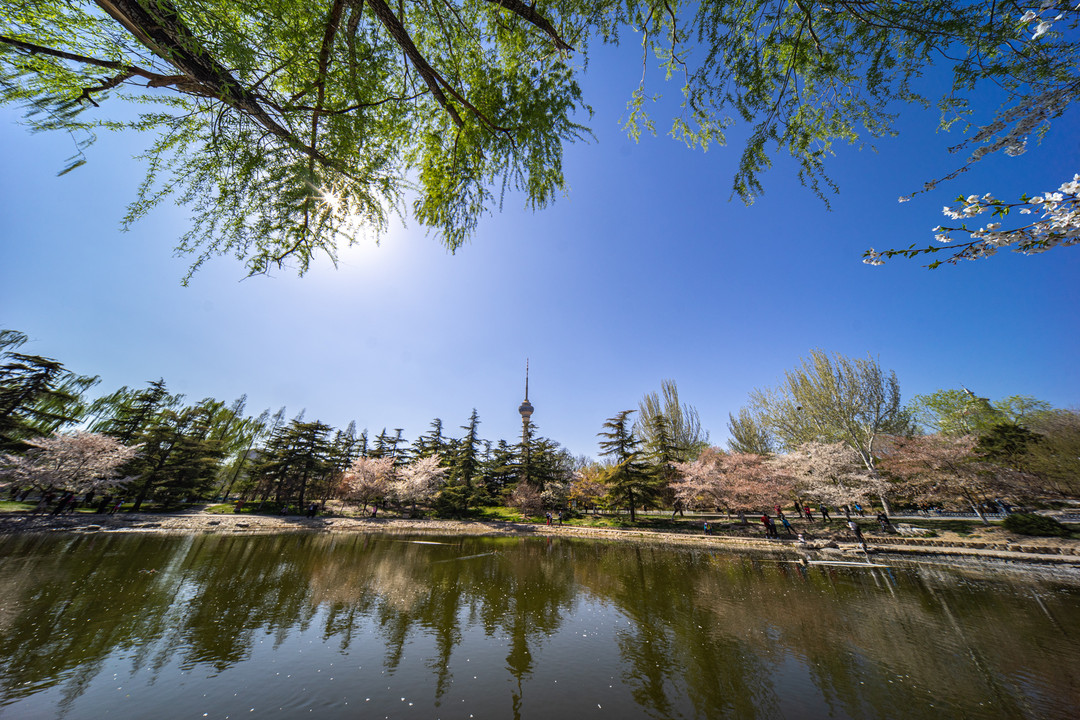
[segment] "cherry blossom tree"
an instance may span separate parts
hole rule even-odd
[[[794,479],[800,494],[821,503],[845,508],[849,513],[849,506],[855,503],[868,503],[875,497],[882,497],[892,489],[890,483],[866,467],[859,453],[844,442],[827,443],[812,441],[801,445],[788,454],[776,457],[773,462],[776,469]]]
[[[792,479],[786,474],[778,471],[768,460],[766,456],[747,453],[730,453],[722,457],[720,462],[726,485],[724,494],[730,507],[739,511],[759,511],[773,506],[791,494],[793,487]]]
[[[790,478],[770,463],[765,456],[749,453],[725,453],[714,446],[703,451],[697,460],[689,463],[677,463],[676,468],[680,475],[673,485],[677,499],[689,506],[724,506],[741,512],[768,508],[790,493],[792,488]]]
[[[441,487],[447,469],[441,466],[442,458],[438,455],[432,455],[416,460],[398,469],[398,476],[393,483],[393,494],[400,502],[411,503],[414,511],[418,503],[431,500]]]
[[[901,481],[903,493],[918,502],[962,502],[970,506],[985,524],[989,524],[982,512],[981,503],[993,496],[1025,494],[1025,487],[1032,478],[1028,475],[980,461],[976,452],[977,438],[971,435],[956,437],[937,434],[921,436],[890,438],[880,462],[881,470]]]
[[[393,487],[394,471],[392,458],[360,457],[353,461],[343,477],[342,483],[344,495],[365,507],[369,504],[373,505],[372,518],[377,514],[379,500],[389,495]]]
[[[51,437],[24,440],[33,448],[22,455],[4,455],[0,461],[0,474],[19,484],[29,484],[41,489],[56,488],[80,493],[105,490],[123,482],[117,470],[140,453],[141,446],[125,446],[117,440],[103,434],[77,431],[69,434],[54,433]]]
[[[724,475],[719,461],[724,455],[723,451],[715,447],[708,447],[693,461],[673,464],[679,476],[671,484],[676,501],[688,507],[700,507],[705,506],[718,507],[725,503],[724,488]]]

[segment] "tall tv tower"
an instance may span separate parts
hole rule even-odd
[[[533,405],[529,402],[528,395],[528,371],[529,367],[527,358],[526,370],[525,393],[525,398],[523,402],[519,407],[519,412],[522,418],[523,428],[522,443],[526,448],[528,444],[528,427],[530,423],[531,416],[534,411]]]

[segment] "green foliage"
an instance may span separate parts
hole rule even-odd
[[[382,232],[389,214],[402,210],[406,195],[413,197],[413,216],[437,232],[450,250],[461,246],[482,215],[502,200],[491,189],[522,191],[534,208],[547,205],[564,186],[561,161],[563,143],[583,136],[572,117],[586,109],[555,32],[536,32],[536,23],[505,24],[517,11],[489,2],[336,2],[152,0],[110,3],[107,13],[90,3],[42,0],[0,11],[0,103],[22,106],[32,130],[69,130],[79,139],[79,150],[64,171],[86,162],[84,151],[98,130],[139,130],[154,138],[143,158],[148,173],[124,221],[130,225],[167,200],[187,205],[192,214],[192,229],[181,238],[178,250],[193,257],[193,270],[217,253],[245,259],[250,273],[262,273],[291,261],[302,274],[319,254],[336,261],[339,244],[353,244],[366,231]],[[132,120],[116,102],[125,99],[145,109]]]
[[[1067,537],[1070,533],[1069,529],[1055,519],[1047,516],[1031,513],[1015,513],[1007,516],[1003,523],[1004,528],[1013,533],[1031,536],[1050,537]]]
[[[770,434],[757,417],[746,408],[740,408],[737,416],[729,413],[728,431],[731,437],[728,443],[729,450],[734,453],[754,454],[767,456],[773,454],[775,442]]]
[[[1036,414],[1031,420],[1031,429],[1042,437],[1041,441],[1027,446],[1023,462],[1025,467],[1042,478],[1051,493],[1074,497],[1080,495],[1080,410],[1048,410]]]
[[[989,461],[1022,471],[1024,464],[1024,458],[1028,448],[1040,442],[1043,437],[1015,423],[1001,423],[994,426],[984,434],[979,437],[976,447],[976,452],[982,457]]]
[[[750,126],[731,189],[748,204],[763,191],[761,177],[779,153],[794,158],[801,180],[823,198],[835,188],[825,167],[837,144],[861,144],[895,134],[896,108],[930,105],[913,88],[913,81],[943,56],[952,62],[953,84],[939,103],[944,127],[969,113],[968,96],[988,81],[1007,101],[995,121],[975,135],[976,158],[1011,144],[999,139],[1054,118],[1070,107],[1077,80],[1077,42],[1057,29],[1037,40],[997,0],[855,1],[721,0],[550,0],[537,6],[512,0],[383,0],[306,3],[289,0],[148,0],[101,3],[37,0],[6,5],[0,12],[0,103],[22,107],[31,130],[63,130],[75,136],[77,149],[62,173],[87,163],[86,148],[100,130],[134,130],[149,133],[153,142],[142,158],[148,173],[124,221],[128,225],[169,200],[189,207],[193,223],[177,248],[192,257],[194,270],[213,255],[235,255],[254,274],[292,263],[301,274],[322,254],[335,262],[340,248],[371,232],[377,236],[411,198],[411,215],[453,250],[464,244],[483,215],[501,206],[508,192],[522,194],[526,207],[543,208],[566,188],[561,158],[566,144],[589,137],[580,120],[591,113],[576,80],[588,63],[590,40],[618,44],[626,30],[641,36],[643,75],[628,104],[625,129],[633,136],[655,131],[652,60],[679,91],[668,133],[693,148],[725,144],[725,131],[738,120]],[[1059,28],[1075,29],[1077,16],[1068,8]]]
[[[303,507],[309,500],[308,491],[330,480],[336,470],[331,454],[332,448],[329,436],[331,427],[318,421],[306,422],[299,416],[287,425],[279,427],[269,439],[252,471],[259,484],[261,498],[265,501],[273,494],[273,501],[280,504],[294,502]]]
[[[675,380],[662,380],[660,394],[652,392],[645,395],[639,404],[638,418],[634,424],[634,432],[642,441],[646,452],[654,458],[663,458],[662,462],[684,462],[693,459],[709,444],[708,432],[702,429],[698,411],[691,405],[681,402]]]
[[[68,425],[78,422],[86,414],[87,406],[82,395],[99,381],[97,377],[77,375],[65,369],[62,363],[50,358],[13,352],[28,340],[25,335],[16,331],[0,330],[0,452],[16,452],[25,448],[23,440],[46,436]]]
[[[875,470],[875,443],[881,434],[908,435],[912,429],[910,414],[901,406],[899,384],[894,372],[884,372],[874,357],[850,358],[837,354],[832,356],[816,348],[797,368],[787,371],[783,382],[775,388],[755,389],[750,395],[750,406],[745,416],[740,410],[740,417],[752,419],[753,427],[765,430],[777,445],[789,451],[807,442],[842,442],[858,452],[868,470]]]
[[[472,501],[472,491],[463,485],[445,485],[432,502],[432,510],[435,517],[452,518],[461,518],[469,513],[469,506]]]
[[[613,463],[606,471],[604,479],[608,487],[608,497],[614,505],[625,505],[629,512],[631,522],[636,521],[636,506],[654,503],[658,498],[660,489],[656,476],[644,461],[640,447],[641,443],[634,435],[627,418],[634,410],[625,410],[608,419],[603,426],[607,430],[598,434],[602,439],[600,443],[600,455],[611,458]]]
[[[1040,413],[1050,410],[1050,404],[1028,396],[1010,396],[997,401],[977,396],[967,388],[959,389],[943,389],[927,395],[915,395],[908,407],[915,422],[928,432],[952,436],[985,434],[995,425],[1002,423],[1024,424]]]

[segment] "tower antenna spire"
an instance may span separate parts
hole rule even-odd
[[[534,411],[534,407],[530,402],[528,398],[528,373],[529,367],[527,358],[526,373],[526,378],[525,399],[519,407],[519,412],[522,418],[523,428],[523,443],[526,442],[531,416]]]

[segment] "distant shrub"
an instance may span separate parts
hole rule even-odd
[[[1031,513],[1015,513],[1007,516],[1003,524],[1006,529],[1013,533],[1031,536],[1050,537],[1062,537],[1070,534],[1069,529],[1053,518],[1043,515]]]

